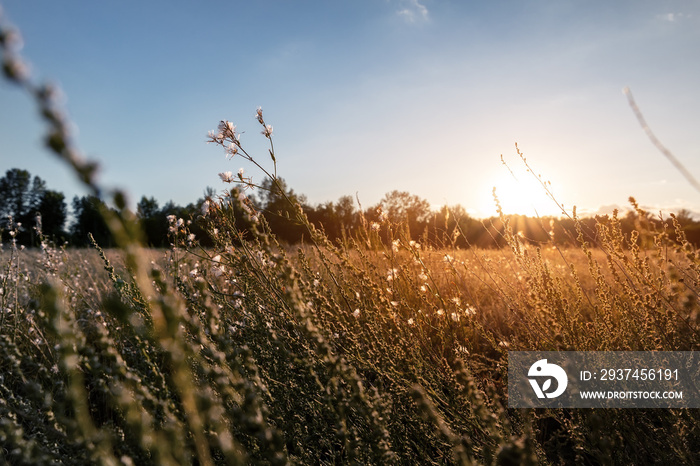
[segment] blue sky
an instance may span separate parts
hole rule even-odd
[[[629,195],[652,209],[700,211],[700,195],[646,139],[621,90],[629,86],[655,134],[696,177],[700,177],[700,1],[509,1],[475,2],[430,0],[282,1],[251,2],[117,1],[94,2],[5,0],[0,3],[7,18],[20,29],[24,40],[23,56],[30,62],[35,78],[59,83],[66,96],[66,109],[76,125],[77,142],[87,156],[100,160],[102,184],[126,188],[134,201],[144,195],[185,205],[201,197],[206,186],[224,189],[217,173],[242,167],[258,181],[261,176],[239,159],[228,160],[218,148],[206,144],[206,134],[222,119],[232,120],[243,132],[242,143],[266,161],[266,145],[253,114],[259,105],[273,127],[279,174],[314,204],[357,193],[364,207],[377,203],[386,192],[396,189],[419,195],[434,205],[461,204],[476,217],[495,214],[490,188],[496,185],[508,212],[555,213],[555,206],[530,188],[515,150],[516,141],[534,169],[549,181],[560,202],[590,213],[611,205],[626,206]],[[29,98],[5,80],[0,85],[0,171],[23,167],[71,197],[82,192],[71,173],[41,147],[42,125]],[[500,160],[501,153],[519,181],[515,181]]]

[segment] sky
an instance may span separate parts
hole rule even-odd
[[[272,125],[278,173],[313,206],[351,194],[367,209],[392,190],[409,191],[435,206],[461,204],[473,217],[495,216],[494,185],[506,213],[557,215],[557,205],[545,196],[516,153],[516,143],[535,173],[550,183],[555,198],[569,211],[575,205],[580,213],[608,212],[613,206],[626,207],[629,195],[654,212],[687,209],[700,213],[700,195],[646,137],[621,90],[628,85],[653,132],[692,174],[700,178],[700,4],[698,0],[530,0],[481,2],[436,0],[268,1],[262,2],[158,0],[148,1],[0,0],[4,18],[20,30],[24,45],[21,52],[37,81],[50,81],[62,87],[66,111],[74,123],[75,140],[86,156],[99,161],[102,185],[127,189],[132,203],[145,196],[185,205],[202,197],[206,188],[225,189],[217,173],[243,169],[258,182],[263,175],[239,158],[228,159],[221,149],[205,141],[221,119],[233,121],[242,133],[241,143],[268,167],[267,143],[255,118],[256,108],[262,106],[266,122]],[[5,80],[0,81],[0,172],[19,167],[43,178],[50,189],[63,191],[68,199],[85,193],[71,171],[41,146],[44,126],[30,97]]]

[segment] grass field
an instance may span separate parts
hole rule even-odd
[[[260,220],[253,237],[242,238],[221,202],[204,218],[217,244],[214,249],[199,249],[182,222],[173,221],[173,249],[164,251],[134,250],[21,250],[6,244],[2,254],[2,314],[0,399],[2,456],[10,464],[66,463],[71,464],[295,463],[622,464],[699,462],[698,410],[604,409],[507,409],[507,350],[694,350],[698,349],[698,256],[688,243],[670,241],[663,231],[642,233],[654,239],[646,250],[617,234],[614,218],[599,224],[598,245],[561,250],[547,244],[529,245],[506,230],[507,248],[487,250],[427,249],[399,234],[384,241],[372,230],[344,247],[331,244],[316,230],[311,244],[300,247],[279,246]]]

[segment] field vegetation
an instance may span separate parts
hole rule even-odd
[[[361,214],[354,232],[331,239],[284,187],[277,173],[271,128],[259,108],[256,119],[271,148],[264,160],[246,152],[233,123],[222,121],[209,138],[231,156],[247,159],[267,178],[258,188],[277,194],[287,215],[260,211],[246,194],[250,179],[225,175],[232,187],[222,195],[205,199],[192,217],[166,216],[169,246],[161,251],[145,248],[139,218],[126,207],[123,193],[105,193],[93,179],[94,166],[80,157],[67,134],[65,122],[47,87],[34,85],[20,70],[4,32],[5,74],[34,95],[49,126],[47,145],[72,167],[96,197],[108,197],[114,209],[100,209],[116,248],[106,250],[95,240],[92,249],[65,249],[46,238],[38,224],[34,232],[41,248],[28,250],[17,242],[19,228],[9,221],[0,266],[0,457],[6,464],[348,464],[700,464],[700,424],[697,410],[643,409],[508,409],[507,404],[507,352],[513,350],[698,350],[700,256],[675,216],[656,220],[633,203],[630,230],[616,214],[585,221],[576,216],[537,224],[543,237],[536,239],[517,226],[516,219],[500,214],[497,227],[484,223],[482,233],[500,247],[483,248],[456,243],[467,235],[458,221],[450,224],[447,211],[439,238],[425,237],[383,210],[373,219]],[[302,243],[281,242],[270,227],[283,218],[304,234]],[[557,241],[563,223],[571,226],[566,244]]]

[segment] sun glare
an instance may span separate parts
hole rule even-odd
[[[492,194],[494,187],[496,195],[504,213],[508,215],[547,216],[560,216],[562,212],[557,205],[548,195],[544,187],[531,173],[513,174],[506,170],[505,172],[491,179],[488,185],[488,200],[484,196],[484,201],[481,210],[489,215],[496,215],[496,203]],[[555,196],[559,193],[555,192]]]

